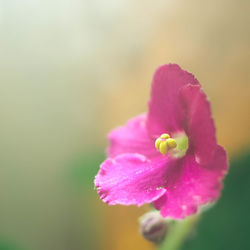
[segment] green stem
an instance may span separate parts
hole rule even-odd
[[[173,225],[171,225],[166,237],[164,241],[159,245],[157,249],[160,250],[178,250],[186,239],[194,227],[199,217],[198,215],[192,215],[194,216],[190,216],[184,220],[180,221],[176,221]]]

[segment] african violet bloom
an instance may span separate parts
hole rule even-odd
[[[214,201],[219,197],[222,186],[221,181],[227,171],[227,159],[225,150],[217,144],[216,139],[214,122],[211,116],[210,105],[197,79],[191,74],[183,70],[177,64],[168,64],[158,68],[153,78],[151,94],[148,113],[140,115],[128,121],[126,125],[113,130],[109,135],[110,145],[108,149],[108,158],[103,162],[95,179],[95,184],[101,199],[108,204],[136,205],[140,206],[146,203],[153,203],[156,209],[160,210],[163,217],[183,218],[196,212],[199,206]]]

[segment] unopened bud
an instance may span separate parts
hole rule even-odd
[[[156,243],[160,243],[165,237],[167,230],[167,224],[165,219],[161,216],[159,212],[155,211],[151,212],[149,212],[145,214],[139,219],[140,227],[140,231],[144,238],[148,240],[149,241]]]

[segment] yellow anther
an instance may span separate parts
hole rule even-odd
[[[168,145],[166,141],[162,141],[159,146],[159,150],[162,155],[163,153],[163,155],[167,153],[168,149]]]
[[[175,139],[171,138],[170,138],[169,134],[163,133],[160,137],[156,139],[155,144],[155,148],[160,151],[161,154],[165,155],[169,150],[177,147],[177,144]]]
[[[166,139],[170,138],[169,134],[164,133],[164,134],[161,135],[160,138],[165,139]]]
[[[176,139],[170,138],[166,140],[168,147],[172,149],[172,148],[176,148],[177,144],[175,140]]]
[[[159,147],[162,141],[159,137],[157,140],[156,138],[155,144],[155,148],[159,150]]]

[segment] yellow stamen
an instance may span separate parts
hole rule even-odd
[[[160,153],[164,155],[167,153],[168,149],[168,145],[166,141],[162,141],[160,144],[159,149]]]
[[[160,137],[156,139],[155,144],[155,148],[160,151],[160,153],[164,155],[171,149],[176,148],[177,144],[175,140],[176,139],[170,138],[169,134],[163,133]]]
[[[155,148],[159,150],[160,143],[163,141],[159,138],[157,140],[156,138],[155,144]]]
[[[166,140],[167,143],[170,148],[175,148],[177,145],[176,141],[174,140],[176,139],[170,138]]]
[[[164,133],[164,134],[161,135],[160,138],[165,139],[166,139],[170,138],[169,134]]]

